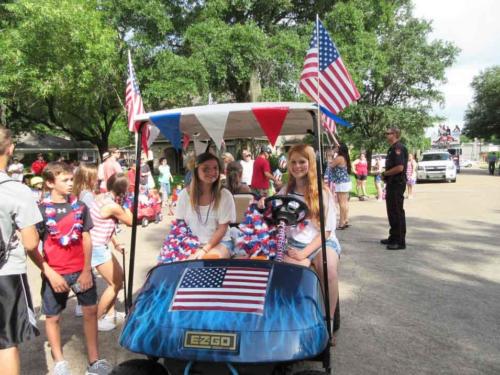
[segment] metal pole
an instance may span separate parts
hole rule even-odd
[[[140,179],[140,161],[141,157],[142,137],[142,130],[144,126],[148,126],[146,122],[142,122],[138,127],[137,136],[136,159],[135,163],[136,167],[135,180],[134,192],[133,209],[133,218],[131,234],[131,243],[129,265],[128,295],[127,300],[127,304],[126,311],[128,311],[132,304],[133,283],[135,256],[136,240],[138,220],[138,199]]]

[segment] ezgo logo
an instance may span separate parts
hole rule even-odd
[[[238,335],[235,333],[202,332],[192,331],[186,331],[184,337],[184,347],[187,348],[204,349],[215,350],[238,351]]]

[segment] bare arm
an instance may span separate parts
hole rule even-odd
[[[91,265],[91,261],[92,247],[91,238],[89,232],[82,232],[82,240],[84,256],[84,264],[83,269],[80,275],[77,280],[80,284],[82,290],[87,290],[91,288],[93,283],[92,276]]]
[[[345,160],[346,159],[342,156],[337,156],[336,158],[331,161],[330,165],[333,169],[333,167],[343,164],[342,165],[346,163]]]
[[[385,176],[389,176],[401,173],[404,171],[404,166],[402,165],[398,165],[393,167],[388,170],[387,170],[382,174]]]
[[[294,248],[288,248],[288,255],[293,258],[298,260],[302,260],[305,259],[321,246],[321,234],[319,234],[302,250],[298,250]],[[325,233],[325,237],[327,240],[330,236],[331,231],[326,231]]]
[[[116,203],[111,203],[106,205],[101,208],[101,214],[103,218],[113,217],[128,226],[132,225],[133,216],[131,212],[128,208],[124,208]]]
[[[31,225],[20,230],[23,246],[27,252],[28,255],[35,265],[40,269],[56,292],[60,293],[69,291],[69,286],[62,276],[52,269],[44,259],[38,250],[39,236],[35,226]]]

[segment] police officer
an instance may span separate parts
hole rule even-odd
[[[406,229],[405,212],[403,207],[404,197],[404,193],[406,186],[406,172],[408,157],[408,153],[406,148],[400,141],[401,130],[395,127],[387,129],[385,133],[387,141],[391,145],[388,151],[386,159],[385,172],[382,173],[382,177],[386,185],[386,205],[388,218],[390,226],[389,237],[380,241],[382,244],[387,245],[387,250],[400,250],[405,249],[405,241]]]

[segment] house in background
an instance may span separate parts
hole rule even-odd
[[[36,159],[36,153],[42,153],[47,161],[52,161],[62,156],[68,161],[83,161],[96,164],[99,160],[99,153],[97,147],[88,141],[77,141],[51,135],[47,134],[42,134],[26,133],[17,138],[14,155],[26,166]]]

